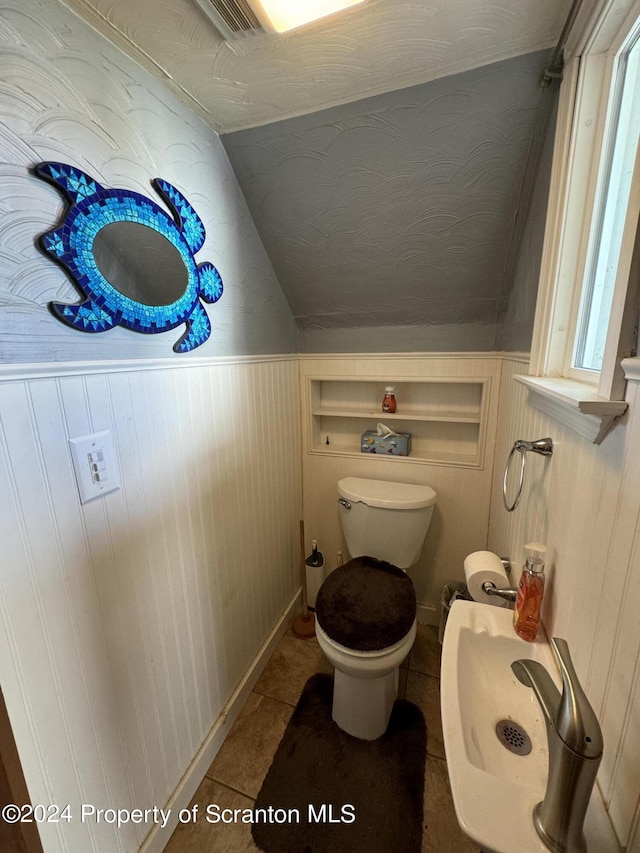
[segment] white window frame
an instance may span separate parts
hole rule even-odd
[[[637,292],[628,282],[637,280],[640,267],[640,251],[636,245],[636,231],[640,209],[640,157],[637,162],[631,190],[602,368],[600,372],[577,370],[570,366],[589,241],[596,201],[596,189],[606,130],[616,57],[640,15],[640,0],[585,0],[564,46],[565,68],[560,94],[546,227],[529,371],[530,377],[519,377],[534,393],[534,403],[542,397],[552,401],[554,414],[561,417],[563,409],[568,410],[571,426],[581,423],[574,414],[581,413],[598,422],[585,427],[584,435],[600,442],[615,418],[625,411],[624,395],[625,381],[620,362],[629,352],[637,319]]]
[[[614,133],[620,121],[624,121],[620,113],[620,105],[622,94],[622,76],[619,59],[632,45],[636,52],[636,59],[631,68],[637,63],[640,22],[637,18],[631,32],[625,27],[619,32],[606,53],[586,51],[582,58],[580,89],[593,92],[602,89],[598,115],[597,142],[601,155],[595,163],[585,165],[590,172],[593,189],[593,204],[589,198],[580,250],[581,269],[578,276],[583,288],[576,288],[570,322],[571,333],[568,338],[565,354],[564,376],[589,383],[598,384],[600,396],[611,396],[614,383],[611,369],[616,360],[616,347],[608,358],[603,357],[602,366],[597,370],[574,367],[580,338],[585,331],[580,322],[589,322],[587,316],[581,317],[582,302],[589,303],[590,285],[596,273],[596,264],[602,265],[602,253],[608,257],[609,249],[605,230],[605,208],[607,204],[609,175],[617,139]],[[611,348],[621,336],[622,318],[618,308],[624,308],[624,298],[629,280],[639,210],[638,191],[640,184],[640,168],[637,163],[632,170],[636,183],[630,187],[630,195],[622,212],[624,216],[617,253],[617,259],[611,304],[606,306],[608,343]],[[576,146],[580,145],[580,132],[578,130]],[[640,153],[636,143],[636,157]],[[622,301],[619,307],[615,297]]]

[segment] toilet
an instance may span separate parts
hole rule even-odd
[[[412,647],[416,634],[416,599],[413,584],[405,570],[418,561],[436,502],[436,493],[431,487],[352,477],[338,481],[339,513],[349,554],[352,559],[332,572],[320,587],[316,602],[316,634],[319,644],[335,670],[332,716],[337,725],[352,736],[373,741],[386,731],[398,688],[399,668]]]

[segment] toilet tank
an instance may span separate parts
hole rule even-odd
[[[417,485],[351,477],[338,481],[339,513],[349,553],[352,558],[366,555],[387,561],[403,569],[410,567],[419,559],[436,500],[436,492],[428,486]]]

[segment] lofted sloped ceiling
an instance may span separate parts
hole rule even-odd
[[[262,33],[226,42],[196,4],[196,0],[62,0],[67,5],[156,76],[204,118],[220,134],[259,125],[423,83],[519,55],[553,47],[557,41],[572,0],[372,0],[283,36]]]
[[[520,232],[517,222],[526,188],[526,171],[544,125],[550,94],[541,91],[540,82],[548,52],[530,54],[436,81],[298,118],[223,136],[223,141],[281,284],[302,329],[479,324],[497,326],[502,319],[508,297]]]
[[[262,33],[226,42],[191,0],[63,0],[69,6],[161,80],[219,132],[286,297],[305,336],[331,329],[486,328],[484,339],[467,335],[468,348],[494,348],[508,303],[543,136],[551,113],[552,89],[540,89],[541,75],[570,8],[568,0],[373,0],[283,37]],[[394,349],[376,333],[363,348],[353,336],[354,348]],[[418,335],[412,345],[399,343],[398,348],[429,348]],[[459,334],[451,347],[464,349]],[[344,336],[334,346],[347,350]]]

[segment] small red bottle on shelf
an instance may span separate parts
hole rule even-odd
[[[392,414],[396,412],[396,401],[394,393],[394,387],[389,386],[385,388],[385,392],[382,403],[382,412]]]
[[[536,639],[539,621],[545,581],[544,570],[544,558],[547,547],[539,543],[531,543],[525,546],[526,554],[526,560],[520,580],[514,611],[514,628],[519,637],[530,642]]]

